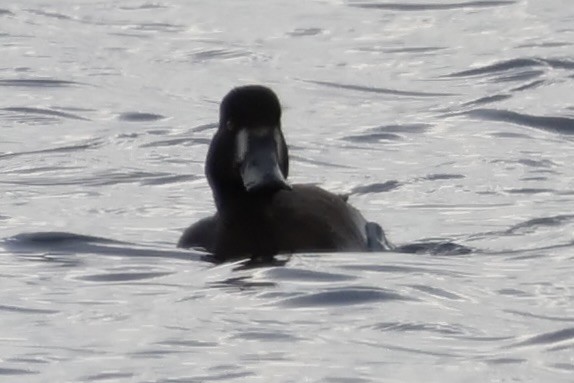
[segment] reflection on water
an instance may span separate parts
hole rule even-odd
[[[567,206],[573,206],[574,117],[572,36],[574,15],[569,1],[408,1],[285,2],[132,1],[79,3],[35,1],[0,5],[0,87],[5,96],[0,101],[0,206],[2,294],[0,308],[0,375],[11,381],[126,381],[149,382],[258,381],[387,382],[450,381],[570,381],[574,369],[573,218]],[[397,251],[377,254],[296,254],[266,265],[243,261],[214,265],[204,253],[174,248],[183,227],[213,212],[211,193],[202,173],[207,146],[216,126],[218,102],[231,87],[248,83],[264,83],[278,92],[284,104],[284,130],[291,145],[293,182],[311,182],[345,195],[371,220],[381,223]]]

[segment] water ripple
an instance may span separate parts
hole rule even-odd
[[[110,273],[95,274],[82,276],[76,278],[76,279],[85,281],[96,282],[124,282],[144,280],[152,279],[169,275],[173,274],[173,272],[141,272],[119,273],[110,272]]]
[[[44,149],[40,150],[26,151],[10,153],[6,153],[0,154],[0,160],[5,159],[22,156],[31,155],[45,154],[50,153],[64,153],[81,150],[97,148],[101,145],[101,141],[95,140],[90,142],[73,145]],[[4,171],[5,174],[9,173],[8,171]],[[62,166],[58,169],[64,169]]]
[[[381,9],[399,11],[418,11],[441,10],[452,10],[470,8],[480,8],[511,5],[517,2],[515,1],[508,1],[500,0],[498,1],[472,1],[446,4],[436,3],[406,3],[408,4],[400,3],[351,3],[350,6],[369,9]]]
[[[341,307],[350,305],[365,304],[374,302],[393,301],[415,301],[416,299],[407,297],[392,291],[370,288],[343,288],[323,292],[306,294],[292,298],[285,299],[278,302],[279,306],[294,308],[324,307],[328,306]]]
[[[161,120],[167,118],[161,115],[152,113],[134,112],[126,112],[119,115],[118,119],[122,121],[135,122],[145,122]]]
[[[556,69],[574,69],[574,61],[569,60],[555,59],[529,58],[516,58],[512,59],[504,60],[487,65],[463,71],[451,73],[446,77],[469,77],[481,75],[491,74],[523,68],[542,67],[548,67]]]
[[[421,92],[407,91],[392,89],[385,88],[364,86],[361,85],[343,84],[323,81],[303,80],[306,82],[329,87],[348,90],[365,92],[372,93],[393,95],[397,96],[414,97],[438,97],[451,96],[456,95],[453,93],[443,93]]]
[[[402,186],[402,183],[396,180],[391,180],[383,183],[374,183],[367,185],[363,185],[355,187],[352,189],[351,193],[356,194],[380,193],[394,190]]]
[[[574,316],[570,317],[558,317],[543,315],[538,315],[531,313],[514,310],[504,310],[505,312],[530,318],[533,318],[546,320],[550,321],[569,322],[574,322]]]
[[[55,314],[60,312],[55,310],[41,309],[36,309],[24,307],[16,306],[0,305],[0,311],[7,312],[13,312],[21,314]]]
[[[443,289],[438,288],[429,286],[421,285],[410,285],[412,288],[428,294],[437,297],[452,300],[465,300],[465,298],[461,296]]]
[[[574,340],[574,327],[570,327],[572,328],[567,328],[556,331],[548,332],[533,336],[523,341],[514,344],[507,347],[515,348],[513,347],[520,347],[540,345],[552,345],[563,342]]]
[[[5,79],[0,81],[0,86],[9,87],[27,87],[46,88],[65,87],[79,85],[86,85],[81,83],[72,81],[59,80],[53,79]]]
[[[357,277],[348,275],[309,270],[293,268],[275,268],[268,270],[266,274],[274,280],[307,282],[317,282],[321,283],[330,282],[328,283],[337,282],[348,281],[357,279]]]
[[[567,117],[551,117],[530,115],[506,110],[496,109],[475,109],[470,111],[464,112],[464,114],[484,120],[506,122],[538,129],[564,134],[574,134],[574,119]]]
[[[117,381],[121,379],[128,378],[132,378],[136,375],[134,373],[114,372],[103,372],[98,374],[86,376],[80,379],[87,381]]]
[[[236,49],[226,49],[222,48],[220,49],[212,49],[204,50],[191,54],[193,61],[198,62],[203,62],[215,60],[227,60],[240,58],[250,56],[253,54],[248,51]]]
[[[393,322],[384,322],[373,326],[374,329],[393,332],[397,331],[400,332],[427,332],[450,335],[463,335],[468,333],[468,330],[456,325],[444,323],[427,323]]]
[[[16,113],[27,115],[42,115],[52,117],[59,117],[68,119],[89,121],[89,119],[75,114],[49,109],[40,108],[34,107],[7,107],[5,108],[1,108],[0,110]]]
[[[26,369],[3,368],[0,368],[0,375],[24,375],[39,374],[39,371],[30,370]]]

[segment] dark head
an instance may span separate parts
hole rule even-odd
[[[206,175],[213,191],[218,210],[225,199],[265,193],[273,193],[278,190],[290,188],[286,180],[288,173],[288,150],[281,129],[281,107],[278,99],[274,92],[268,88],[256,85],[250,85],[233,89],[223,99],[220,106],[220,118],[218,130],[211,143],[206,163]]]

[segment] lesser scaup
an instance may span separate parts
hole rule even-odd
[[[221,261],[236,258],[269,258],[279,253],[356,251],[381,251],[391,248],[378,224],[366,221],[359,211],[347,203],[346,198],[326,191],[314,185],[290,185],[287,181],[289,166],[288,150],[281,128],[281,107],[278,97],[271,89],[256,84],[234,88],[221,101],[219,127],[211,142],[206,161],[206,176],[212,190],[217,210],[215,215],[201,220],[186,229],[179,241],[178,247],[187,248],[193,247],[205,249]]]

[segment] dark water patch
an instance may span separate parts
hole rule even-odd
[[[553,194],[557,191],[556,190],[543,188],[517,188],[513,189],[507,189],[503,190],[507,193],[512,194],[536,194],[549,193]]]
[[[553,117],[537,116],[519,113],[506,110],[494,109],[475,109],[464,113],[464,114],[484,120],[506,122],[515,124],[562,134],[574,134],[574,119],[566,117]]]
[[[549,67],[555,69],[565,69],[570,70],[574,69],[574,61],[570,60],[533,58],[516,58],[496,62],[492,64],[450,74],[446,77],[467,77],[492,74],[526,68]],[[522,79],[530,77],[535,77],[541,75],[543,72],[539,70],[533,70],[519,73],[518,76],[524,76],[521,78],[512,78],[512,76],[508,77],[509,80]]]
[[[216,288],[227,288],[231,287],[235,289],[243,290],[254,289],[258,289],[272,287],[277,287],[277,283],[270,281],[255,281],[250,278],[252,277],[244,276],[241,277],[236,277],[228,278],[224,280],[211,283],[210,282],[210,286]],[[270,265],[265,265],[261,264],[255,267],[246,266],[244,262],[242,265],[234,269],[234,271],[246,270],[254,268],[269,267]],[[223,263],[219,260],[215,260],[210,263],[218,264]]]
[[[156,121],[167,118],[161,115],[152,113],[132,112],[126,112],[119,115],[118,119],[122,121],[135,122],[145,122]]]
[[[147,10],[164,9],[168,8],[168,6],[158,3],[146,3],[148,2],[137,5],[131,6],[119,6],[118,9],[128,11]]]
[[[30,354],[32,355],[27,355],[19,357],[16,357],[4,359],[4,361],[14,363],[39,364],[37,365],[51,363],[51,362],[50,358],[48,358],[41,354]]]
[[[574,344],[564,344],[566,345],[561,345],[550,347],[547,349],[549,352],[553,352],[570,351],[574,352]]]
[[[176,339],[172,340],[158,342],[154,343],[161,346],[168,346],[172,347],[174,346],[179,347],[202,348],[213,348],[218,346],[219,344],[214,342],[210,342],[194,340],[187,340]]]
[[[426,332],[450,335],[462,335],[467,333],[469,331],[465,331],[458,326],[450,325],[452,324],[436,323],[416,323],[394,322],[384,322],[373,326],[374,329],[383,331],[396,332]]]
[[[557,69],[561,69],[574,70],[574,60],[570,59],[545,59],[545,62],[553,68]]]
[[[548,217],[544,217],[531,219],[513,226],[507,230],[506,230],[505,234],[523,234],[531,232],[540,227],[557,227],[562,226],[567,223],[574,221],[574,215],[570,215],[561,215]]]
[[[5,239],[6,242],[15,245],[41,245],[39,246],[45,245],[65,243],[75,243],[79,242],[84,243],[123,243],[121,242],[100,237],[99,237],[63,232],[34,232],[30,233],[22,233]]]
[[[242,382],[247,382],[252,381],[245,378],[250,377],[254,377],[256,374],[249,372],[227,372],[223,373],[215,373],[207,375],[184,376],[180,377],[164,378],[157,380],[153,382],[145,382],[148,383],[199,383],[217,381],[227,382],[234,381]],[[258,355],[258,360],[260,360],[262,356]],[[230,369],[225,366],[221,369]],[[256,379],[252,380],[256,382]]]
[[[209,145],[212,140],[205,138],[198,138],[185,137],[181,138],[177,138],[146,143],[139,146],[140,148],[159,147],[182,146],[191,146],[200,144],[201,145]]]
[[[191,58],[196,62],[205,62],[215,60],[224,60],[235,59],[245,57],[251,55],[251,53],[246,51],[241,50],[221,49],[210,49],[191,54]]]
[[[516,92],[538,87],[542,85],[547,82],[544,80],[536,80],[524,85],[511,89],[511,91]]]
[[[525,70],[520,72],[504,76],[497,77],[495,82],[505,82],[524,81],[539,77],[544,74],[544,71],[538,70]]]
[[[6,9],[0,9],[0,16],[13,16],[16,15],[12,12]]]
[[[167,135],[172,131],[169,129],[150,129],[145,131],[146,134],[156,136],[162,136]],[[135,133],[136,135],[136,137],[138,137],[137,133]],[[132,134],[134,134],[133,132]]]
[[[486,359],[485,362],[492,365],[501,365],[514,364],[518,364],[523,363],[527,361],[526,359],[516,358],[493,358],[491,359]]]
[[[219,124],[217,123],[206,123],[208,124],[204,124],[193,127],[188,131],[192,132],[201,132],[205,131],[214,130],[218,128]]]
[[[394,141],[403,139],[402,133],[424,133],[433,125],[418,123],[420,124],[387,125],[371,128],[359,134],[344,137],[341,139],[356,142],[369,142],[383,140],[389,140]]]
[[[56,314],[61,312],[56,310],[38,309],[29,308],[25,307],[15,306],[4,305],[0,305],[0,312],[12,312],[20,314]]]
[[[463,106],[480,105],[496,102],[499,102],[510,98],[513,96],[506,94],[500,94],[498,95],[488,96],[477,99],[463,104]]]
[[[556,331],[549,332],[533,336],[528,339],[524,341],[519,342],[509,346],[507,346],[511,348],[518,347],[535,346],[539,346],[554,345],[554,344],[572,340],[574,339],[574,327],[572,327]]]
[[[446,76],[449,77],[466,77],[482,75],[518,69],[520,68],[535,67],[545,66],[545,62],[539,59],[529,58],[518,58],[516,59],[512,59],[500,61],[493,64],[488,65],[476,68],[453,73]]]
[[[86,281],[95,282],[126,282],[144,280],[157,278],[173,274],[173,272],[134,272],[132,273],[108,273],[88,275],[79,277],[75,279]]]
[[[400,133],[415,133],[420,134],[428,131],[432,126],[431,124],[421,123],[415,123],[411,124],[402,124],[386,125],[377,127],[370,130],[371,131],[387,132]]]
[[[39,257],[37,253],[30,259],[34,261],[41,261],[60,262],[66,266],[79,264],[77,255],[82,254],[109,256],[140,257],[148,257],[205,262],[203,253],[179,250],[167,250],[159,248],[140,246],[133,244],[99,237],[87,236],[62,232],[45,232],[43,233],[24,233],[0,240],[0,247],[8,249],[13,253],[19,254],[23,253],[23,257],[27,256],[31,250],[43,252]]]
[[[441,93],[421,92],[405,91],[393,89],[374,87],[365,86],[348,84],[343,84],[323,81],[303,80],[306,82],[324,86],[347,90],[364,92],[382,94],[399,96],[414,97],[436,97],[451,96],[456,95],[453,93]]]
[[[317,293],[308,294],[282,300],[278,304],[283,307],[296,308],[325,307],[333,306],[338,307],[351,305],[366,304],[376,302],[399,301],[414,301],[415,299],[406,297],[397,293],[380,289],[364,288],[346,288],[344,289],[338,289]]]
[[[502,289],[495,291],[499,294],[505,296],[510,296],[520,298],[528,298],[532,297],[532,295],[521,290],[508,288],[506,289]]]
[[[436,180],[444,180],[457,179],[461,179],[465,178],[465,176],[460,174],[431,174],[424,177],[422,178],[425,180],[435,181]]]
[[[189,174],[190,175],[179,175],[163,176],[152,179],[145,180],[139,183],[143,186],[158,186],[190,181],[196,180],[203,177],[198,176]]]
[[[517,2],[515,1],[507,1],[502,0],[498,1],[472,1],[446,4],[440,3],[350,3],[349,5],[353,7],[372,9],[379,9],[397,11],[428,11],[451,10],[471,8],[482,8],[511,5]]]
[[[30,370],[26,369],[4,368],[0,368],[0,376],[4,376],[4,375],[8,376],[15,375],[28,375],[39,374],[39,371]]]
[[[175,33],[185,31],[186,27],[184,25],[180,25],[168,23],[157,23],[151,22],[149,23],[143,23],[130,26],[130,29],[135,30],[141,31],[160,32],[164,32]]]
[[[119,379],[128,378],[132,378],[136,375],[134,373],[114,372],[104,372],[98,374],[86,376],[82,378],[81,377],[82,381],[98,381],[107,380],[116,381]]]
[[[550,179],[548,177],[544,177],[540,176],[541,177],[524,177],[519,179],[522,181],[546,181]]]
[[[516,162],[518,163],[529,167],[540,168],[550,168],[556,166],[556,165],[557,164],[550,160],[545,159],[541,160],[537,160],[526,158],[524,159],[520,159]]]
[[[432,53],[443,50],[447,49],[447,47],[402,47],[400,48],[390,48],[382,49],[381,51],[385,53]],[[368,49],[363,49],[366,50]]]
[[[548,48],[553,47],[561,47],[570,46],[573,44],[566,42],[543,42],[541,43],[529,43],[517,45],[516,48],[525,48],[540,47],[544,47]]]
[[[526,134],[509,132],[495,132],[490,134],[490,136],[494,137],[503,138],[512,138],[529,139],[533,139],[533,137]]]
[[[299,340],[302,338],[285,333],[274,332],[258,331],[250,331],[246,332],[242,332],[231,337],[237,339],[250,341],[252,340],[261,341],[266,342],[264,341],[274,342],[278,341],[285,342],[294,342]]]
[[[357,279],[357,277],[348,275],[301,269],[291,268],[274,268],[266,271],[266,276],[267,276],[274,280],[287,281],[310,282],[316,282],[323,283],[328,282],[330,283],[348,281]]]
[[[297,28],[291,32],[289,32],[286,34],[293,37],[314,36],[320,34],[324,31],[323,30],[319,28]]]
[[[77,112],[95,112],[98,110],[97,109],[81,107],[67,106],[57,106],[59,107],[54,107],[54,109],[64,110],[68,111]]]
[[[457,244],[449,240],[444,240],[442,241],[427,241],[408,244],[397,246],[393,251],[401,253],[418,254],[441,255],[447,256],[454,255],[452,256],[469,254],[475,251],[474,249],[466,246]]]
[[[396,141],[404,139],[399,135],[392,133],[366,133],[366,134],[347,136],[343,137],[342,139],[347,141],[354,142],[369,143],[383,141]]]
[[[53,117],[59,117],[68,119],[89,121],[89,119],[75,114],[58,111],[50,109],[39,108],[33,107],[8,107],[2,108],[0,110],[27,115],[29,114],[42,115]]]
[[[73,86],[80,85],[86,85],[81,83],[72,81],[59,80],[51,79],[4,79],[0,81],[0,86],[11,87],[23,87],[46,88],[53,88]]]
[[[421,285],[406,285],[419,291],[423,292],[436,297],[452,300],[464,300],[466,299],[458,295],[442,289],[429,286]]]
[[[54,12],[50,12],[42,10],[32,9],[28,9],[27,12],[40,16],[43,16],[60,20],[72,20],[72,17],[60,13]]]
[[[354,187],[351,191],[352,194],[357,194],[378,193],[387,192],[399,188],[403,184],[396,180],[391,180],[383,183],[375,183],[367,185],[363,185]]]
[[[569,372],[574,372],[574,364],[564,363],[555,363],[550,365],[553,367],[557,369]]]
[[[145,350],[141,351],[134,352],[127,354],[130,358],[137,359],[160,359],[178,354],[185,352],[181,350]],[[165,382],[170,380],[163,380],[160,382]]]

